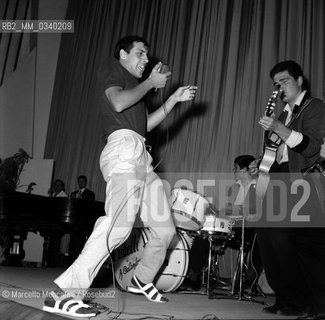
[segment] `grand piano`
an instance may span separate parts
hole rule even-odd
[[[11,259],[19,260],[23,259],[23,242],[26,238],[27,232],[39,232],[44,239],[42,261],[42,267],[51,266],[53,263],[53,244],[66,233],[70,233],[76,236],[80,239],[85,239],[89,236],[98,217],[105,214],[103,202],[86,200],[73,198],[55,197],[48,197],[13,191],[8,191],[4,192],[0,192],[0,241],[6,239],[8,243],[5,253],[11,252]],[[12,264],[19,263],[19,261],[12,260]]]

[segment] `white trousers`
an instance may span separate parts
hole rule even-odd
[[[100,268],[111,252],[128,238],[138,217],[145,227],[149,227],[149,239],[135,273],[139,280],[145,283],[151,283],[163,262],[169,245],[176,231],[162,182],[152,168],[152,158],[146,150],[143,137],[131,130],[123,129],[113,132],[109,137],[100,157],[100,167],[106,184],[105,216],[99,217],[96,222],[92,233],[88,239],[81,253],[71,266],[54,281],[59,287],[68,291],[88,289]]]

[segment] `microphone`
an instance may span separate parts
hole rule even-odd
[[[163,64],[159,67],[158,71],[159,73],[164,74],[170,71],[170,67],[168,65],[164,64]],[[157,92],[158,88],[155,88],[155,92]]]
[[[170,71],[170,67],[168,65],[162,64],[160,68],[159,67],[158,72],[161,72],[159,73],[164,74]]]

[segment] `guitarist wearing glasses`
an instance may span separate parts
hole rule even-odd
[[[324,218],[319,206],[314,201],[313,210],[301,209],[298,215],[317,215],[324,224],[311,228],[305,221],[301,227],[284,224],[271,227],[266,217],[266,224],[257,229],[257,238],[261,256],[267,279],[275,293],[276,299],[275,304],[264,308],[264,312],[288,316],[295,316],[299,319],[325,319],[325,239]],[[270,76],[277,91],[278,96],[285,104],[283,111],[277,119],[272,114],[261,117],[259,124],[274,141],[274,137],[278,139],[275,150],[274,163],[270,163],[271,180],[280,176],[285,183],[287,188],[286,199],[291,205],[287,206],[286,214],[291,217],[292,210],[299,199],[293,187],[294,183],[292,179],[293,175],[301,179],[302,172],[319,160],[322,140],[325,136],[325,106],[321,100],[311,97],[301,68],[295,61],[284,61],[275,65],[270,72]],[[261,177],[265,166],[262,159],[259,169]],[[264,209],[268,198],[262,194]],[[315,193],[315,189],[311,187],[311,198]],[[271,188],[269,184],[268,194]]]

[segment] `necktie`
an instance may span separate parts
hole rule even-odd
[[[283,112],[283,114],[281,120],[285,125],[288,125],[292,119],[292,116],[298,112],[300,107],[299,105],[295,105],[292,110]],[[286,145],[283,141],[278,148],[277,150],[276,161],[280,164],[283,157],[284,149]],[[280,120],[280,117],[279,118]]]
[[[298,113],[300,109],[300,105],[295,105],[292,112],[294,114]]]
[[[82,190],[79,190],[77,196],[77,198],[81,198]]]
[[[277,149],[276,156],[276,160],[278,164],[280,164],[283,157],[284,147],[285,147],[285,143],[282,141],[280,145]],[[285,124],[287,124],[291,119],[291,114],[293,113],[286,111],[285,111],[280,115],[279,120]]]

